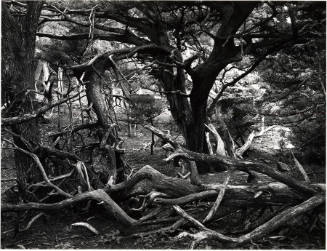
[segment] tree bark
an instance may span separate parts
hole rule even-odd
[[[37,105],[34,101],[34,94],[26,91],[34,89],[34,74],[36,66],[36,61],[34,58],[36,33],[38,26],[38,21],[42,8],[43,2],[38,1],[34,2],[26,2],[26,15],[14,18],[11,14],[6,4],[2,4],[2,77],[3,83],[2,94],[6,101],[10,103],[11,108],[5,116],[19,116],[26,113],[32,113]],[[15,162],[17,174],[17,180],[19,188],[22,192],[25,191],[27,183],[37,180],[40,176],[31,158],[20,152],[15,151]],[[12,129],[16,134],[20,135],[27,140],[31,142],[38,143],[40,139],[39,136],[39,128],[37,118],[17,125],[13,125]],[[26,146],[19,138],[14,137],[14,143],[25,150]]]
[[[234,42],[231,36],[236,33],[238,29],[255,7],[256,3],[227,3],[212,3],[211,7],[220,11],[222,15],[222,22],[221,26],[217,32],[213,50],[207,60],[195,68],[188,71],[191,76],[193,84],[192,90],[188,100],[188,96],[174,94],[170,94],[171,91],[178,91],[186,93],[185,82],[185,73],[183,67],[177,66],[176,75],[171,67],[168,72],[167,69],[161,71],[159,78],[163,84],[171,110],[172,115],[181,130],[186,141],[186,145],[189,150],[202,153],[207,153],[208,149],[205,138],[205,124],[207,121],[207,101],[209,93],[220,71],[226,67],[229,63],[237,61],[241,59],[240,48],[235,46]],[[155,41],[162,46],[170,47],[167,36],[164,32],[160,32],[162,38]],[[174,49],[174,56],[176,61],[183,62],[181,55],[178,49]],[[171,56],[159,59],[161,62],[171,62]]]
[[[92,107],[98,118],[98,123],[103,129],[100,134],[101,138],[101,144],[100,148],[104,151],[107,157],[108,167],[107,173],[108,179],[113,178],[113,182],[122,181],[123,179],[123,168],[119,168],[123,165],[120,154],[115,150],[115,146],[117,142],[117,134],[115,130],[112,126],[112,121],[110,115],[110,109],[108,105],[102,92],[102,76],[104,76],[105,71],[111,67],[112,67],[112,63],[108,57],[100,57],[90,66],[85,69],[85,73],[83,81],[86,83],[86,91],[87,97],[89,104],[92,104]],[[75,70],[75,75],[79,78],[84,73],[79,70]],[[117,169],[121,170],[118,174]]]

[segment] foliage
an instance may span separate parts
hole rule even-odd
[[[139,94],[131,96],[132,105],[131,106],[131,113],[132,117],[134,117],[137,122],[142,124],[148,122],[152,123],[153,119],[158,116],[162,112],[163,108],[163,104],[161,100],[156,100],[152,95],[146,94]]]

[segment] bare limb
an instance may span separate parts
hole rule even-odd
[[[265,129],[263,129],[258,133],[256,133],[253,131],[250,133],[245,143],[239,148],[235,152],[237,156],[241,158],[244,153],[248,150],[252,143],[254,139],[254,138],[262,136],[263,134],[272,129],[276,127],[275,124],[274,126],[270,126]]]
[[[174,208],[178,214],[192,223],[196,226],[202,230],[196,234],[183,233],[178,236],[181,238],[186,236],[190,236],[196,240],[210,239],[214,239],[227,242],[232,242],[240,244],[248,242],[259,238],[275,230],[280,227],[288,221],[304,213],[317,207],[325,202],[325,195],[317,195],[312,197],[298,205],[287,209],[283,211],[265,223],[248,233],[239,237],[230,237],[209,229],[189,215],[182,209],[178,206],[174,206]]]
[[[57,186],[51,182],[51,181],[48,177],[40,160],[36,154],[30,152],[23,149],[19,147],[15,144],[5,139],[3,140],[13,145],[15,149],[20,151],[29,156],[34,160],[41,173],[43,178],[48,185],[57,191],[58,194],[62,195],[67,198],[71,198],[73,197],[71,194],[67,193]]]
[[[32,114],[25,114],[23,115],[6,118],[2,118],[1,121],[1,125],[3,126],[7,126],[22,123],[26,122],[30,120],[34,119],[43,114],[54,107],[55,107],[72,99],[78,96],[81,93],[77,93],[72,96],[59,100],[55,102],[42,107]],[[84,94],[82,97],[85,96]]]
[[[221,138],[215,127],[211,124],[207,125],[205,123],[205,126],[214,136],[216,140],[216,153],[224,156],[228,155],[226,153],[224,141]]]
[[[15,211],[22,211],[31,209],[40,210],[59,210],[63,208],[77,203],[82,201],[89,200],[95,200],[102,203],[106,210],[113,216],[121,223],[126,226],[130,226],[134,225],[138,222],[129,216],[112,200],[108,194],[101,189],[83,193],[56,203],[37,203],[33,202],[15,205],[16,204],[2,204],[2,212]]]
[[[220,154],[213,155],[209,155],[201,153],[194,152],[180,146],[169,136],[165,135],[162,131],[154,127],[146,125],[148,126],[144,127],[151,131],[157,136],[166,140],[173,145],[175,145],[178,150],[172,156],[168,157],[169,160],[174,158],[179,157],[190,160],[216,164],[214,167],[217,172],[225,171],[234,168],[246,172],[253,171],[265,174],[276,180],[284,183],[301,193],[309,195],[314,195],[319,191],[310,185],[297,180],[287,175],[276,170],[265,164],[251,161],[240,160],[220,155]]]
[[[222,189],[220,189],[219,193],[216,200],[213,205],[211,209],[206,217],[203,221],[204,223],[210,221],[216,213],[218,209],[225,194],[226,188],[230,180],[231,176],[233,172],[232,170],[229,170],[226,177],[225,178]]]
[[[100,234],[99,233],[93,226],[88,223],[84,222],[77,222],[70,225],[73,226],[78,226],[87,228],[87,229],[96,235]]]
[[[293,159],[296,166],[299,170],[303,176],[305,181],[309,183],[310,183],[310,180],[304,168],[301,164],[297,159],[294,154],[292,150],[291,154],[292,152]]]

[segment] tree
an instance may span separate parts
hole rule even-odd
[[[34,94],[32,91],[34,88],[34,74],[36,66],[34,57],[35,49],[35,42],[39,19],[43,3],[40,0],[35,2],[26,2],[26,11],[24,15],[13,16],[6,4],[2,5],[2,78],[3,83],[2,90],[2,101],[8,108],[2,116],[18,116],[27,113],[31,113],[37,105],[34,101]],[[29,150],[39,142],[39,128],[37,120],[33,120],[11,127],[14,134],[14,142],[23,149]],[[24,194],[26,185],[38,177],[35,165],[27,155],[15,150],[15,161],[20,191]],[[20,139],[21,136],[35,144],[29,145]]]
[[[107,8],[102,12],[93,12],[96,18],[115,20],[120,23],[119,27],[132,27],[126,29],[113,27],[93,26],[102,30],[109,30],[108,40],[113,40],[130,43],[139,46],[154,43],[159,48],[154,50],[145,50],[140,53],[142,58],[147,59],[142,55],[148,55],[158,62],[158,67],[154,67],[153,73],[161,82],[168,99],[173,117],[179,126],[185,138],[188,148],[200,152],[205,151],[204,136],[206,117],[206,108],[208,95],[218,73],[229,63],[239,59],[240,48],[236,46],[231,38],[254,8],[257,3],[238,3],[234,4],[220,3],[214,3],[202,5],[188,3],[169,5],[165,3],[112,3],[103,3]],[[204,21],[205,15],[209,16],[209,23],[212,27],[222,24],[215,35],[213,48],[210,55],[193,69],[189,66],[196,59],[195,55],[185,63],[182,59],[183,45],[187,44],[190,36],[182,32],[189,25],[195,25],[194,31],[190,31],[193,35],[197,32],[202,33],[200,24],[195,23]],[[190,96],[177,94],[186,92],[185,81],[187,72],[191,75],[193,86]],[[105,32],[94,34],[94,38],[101,37]],[[193,14],[185,15],[186,10],[191,10]],[[80,15],[87,15],[85,11],[81,10]],[[72,19],[66,16],[64,20],[68,21]],[[73,39],[64,36],[61,39]],[[43,37],[47,34],[38,34]],[[112,32],[117,32],[111,37]],[[73,13],[68,10],[67,14]],[[192,23],[194,18],[196,22]]]
[[[185,139],[188,148],[198,152],[207,152],[204,133],[207,119],[207,106],[209,93],[213,86],[219,73],[229,64],[241,60],[243,55],[247,53],[254,56],[254,61],[250,63],[248,70],[233,81],[224,86],[217,97],[217,101],[226,88],[236,83],[255,68],[269,55],[292,44],[299,43],[311,37],[319,37],[320,35],[311,34],[307,37],[307,30],[300,29],[304,24],[298,21],[294,25],[295,8],[306,13],[310,4],[293,4],[292,10],[285,11],[286,4],[273,3],[268,4],[233,2],[174,3],[135,2],[111,3],[99,1],[97,6],[93,8],[94,22],[92,33],[93,39],[115,41],[126,44],[131,44],[137,47],[153,44],[158,47],[139,50],[137,54],[138,59],[145,63],[152,62],[153,66],[152,74],[159,80],[167,96],[171,112]],[[83,26],[89,26],[87,19],[90,11],[84,8],[93,6],[87,3],[78,10],[71,10],[68,2],[56,7],[48,6],[48,10],[58,13],[58,8],[66,11],[61,21]],[[38,33],[42,37],[49,37],[67,40],[86,39],[91,35],[83,33],[63,36],[51,34]],[[111,26],[104,23],[110,20],[116,21]],[[284,21],[292,15],[291,24]],[[188,95],[187,85],[191,85],[191,90]],[[216,30],[215,34],[210,33],[210,30]],[[256,6],[256,13],[251,13]],[[300,14],[298,18],[305,18]],[[45,22],[52,20],[45,18]],[[187,84],[188,79],[191,83]]]
[[[290,100],[284,101],[286,86],[300,86],[302,71],[319,75],[320,85],[312,84],[305,93],[314,97],[311,101],[321,103],[325,88],[323,81],[323,64],[318,72],[306,66],[309,62],[300,60],[295,48],[302,48],[310,45],[310,40],[323,40],[321,12],[311,12],[312,3],[200,2],[119,2],[93,1],[79,2],[62,1],[45,4],[40,18],[30,16],[27,22],[39,23],[45,26],[50,22],[66,28],[61,34],[58,28],[52,33],[37,32],[38,37],[50,39],[50,46],[43,49],[52,51],[44,59],[57,64],[65,69],[66,77],[75,76],[79,84],[85,86],[85,94],[88,100],[88,111],[93,110],[97,117],[96,121],[69,126],[49,136],[50,146],[34,141],[30,134],[19,131],[8,132],[16,138],[12,148],[25,154],[39,169],[42,181],[36,180],[20,182],[32,184],[25,189],[34,193],[36,199],[32,203],[6,204],[2,206],[2,211],[47,210],[58,210],[76,203],[95,201],[126,228],[139,231],[159,222],[152,221],[152,217],[161,218],[166,223],[176,219],[172,207],[182,218],[167,230],[175,229],[186,223],[185,219],[201,229],[200,233],[190,236],[196,239],[195,244],[204,239],[211,238],[234,243],[243,243],[259,238],[285,224],[291,217],[305,214],[314,209],[315,222],[320,221],[319,210],[325,201],[325,186],[311,181],[295,157],[297,167],[302,170],[305,181],[292,177],[285,163],[256,161],[242,158],[253,138],[265,132],[264,127],[258,134],[253,130],[244,144],[246,129],[254,129],[245,123],[242,133],[235,129],[248,114],[250,124],[259,124],[254,119],[268,111],[273,98],[289,107],[288,101],[293,102],[292,111],[305,108],[306,99],[296,97],[297,92],[285,94]],[[172,114],[186,141],[186,147],[169,135],[149,124],[144,127],[170,144],[173,152],[165,160],[187,160],[191,171],[190,181],[165,175],[150,166],[145,166],[134,173],[134,169],[127,173],[125,164],[121,158],[124,150],[110,112],[110,91],[104,92],[103,84],[109,89],[115,82],[119,82],[126,100],[133,102],[132,94],[125,85],[128,81],[120,64],[134,62],[141,73],[145,67],[162,87],[157,89],[166,95]],[[248,233],[237,238],[223,235],[204,226],[220,213],[219,206],[225,206],[233,214],[241,208],[259,208],[271,218],[245,229]],[[5,85],[8,110],[15,108],[17,113],[7,113],[1,125],[9,126],[38,124],[36,118],[49,108],[66,102],[78,96],[82,92],[69,89],[63,98],[36,110],[26,101],[26,92],[20,100],[26,110],[19,114],[13,92]],[[14,55],[15,51],[10,42],[21,42],[11,38],[11,33],[23,37],[27,32],[20,34],[7,21],[15,14],[28,13],[35,4],[12,1],[12,14],[6,13],[5,48]],[[238,171],[249,173],[255,172],[269,177],[267,183],[252,184],[249,179],[245,185],[229,185],[232,175],[238,175]],[[265,86],[268,95],[260,95],[259,101],[264,104],[261,110],[246,98],[256,96],[246,77],[256,70],[259,76],[257,86]],[[211,166],[214,172],[227,171],[222,184],[214,184],[203,182],[197,172],[197,167],[203,172],[203,166]],[[216,198],[208,212],[196,209],[193,217],[177,206],[199,200],[211,201]],[[129,216],[123,208],[126,201],[134,197],[143,197],[142,206],[133,210],[150,214],[138,218]],[[155,109],[152,98],[141,101],[142,107],[133,107],[151,119]],[[107,50],[90,50],[95,40],[111,41]],[[290,73],[278,64],[287,65],[286,59],[293,57],[298,69]],[[18,59],[7,53],[4,63],[10,63],[18,68]],[[214,134],[217,144],[214,154],[206,129]],[[7,84],[16,76],[7,70],[4,74]],[[24,87],[22,75],[18,74],[21,82],[13,82],[13,86]],[[33,49],[29,45],[30,53],[24,64],[31,62]],[[217,128],[210,123],[216,110]],[[272,205],[278,209],[272,213],[264,210]],[[322,57],[324,49],[318,46],[318,54]],[[56,46],[66,47],[61,51],[55,51]],[[49,172],[48,167],[54,167],[57,173]],[[218,146],[218,142],[226,145],[226,150]],[[234,108],[236,115],[228,117]],[[240,141],[234,140],[236,134],[240,136]],[[33,136],[38,139],[36,132],[32,128]],[[89,130],[87,137],[81,130]],[[202,224],[195,217],[204,219]],[[239,149],[235,148],[235,142],[239,143]],[[305,20],[311,18],[309,26]],[[276,67],[276,71],[271,71],[270,67]],[[98,170],[104,166],[105,172]]]

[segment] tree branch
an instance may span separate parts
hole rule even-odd
[[[178,214],[192,223],[196,226],[202,230],[195,234],[183,233],[179,235],[179,238],[189,236],[195,239],[200,241],[206,239],[215,239],[220,241],[231,242],[242,244],[259,238],[275,230],[280,227],[288,221],[304,213],[317,207],[325,202],[325,196],[321,195],[317,195],[312,197],[300,204],[296,206],[287,209],[283,211],[265,223],[258,227],[252,231],[239,237],[230,237],[222,234],[218,232],[212,230],[206,227],[198,221],[189,215],[182,209],[178,206],[174,206],[174,208]]]
[[[146,125],[145,128],[153,132],[157,136],[166,140],[171,144],[177,148],[177,152],[173,153],[173,157],[167,157],[168,160],[178,157],[194,161],[203,161],[201,162],[216,164],[214,167],[217,172],[228,170],[235,168],[241,171],[250,172],[248,171],[253,171],[265,174],[276,180],[286,184],[297,191],[304,194],[309,195],[315,195],[318,191],[310,185],[297,180],[285,174],[273,169],[273,168],[263,163],[241,160],[220,155],[220,154],[213,155],[209,155],[201,153],[194,152],[180,146],[171,137],[160,130],[154,127]]]
[[[80,94],[79,92],[71,96],[57,101],[44,106],[39,109],[33,114],[23,114],[23,115],[6,118],[2,118],[1,121],[1,125],[3,126],[7,126],[11,125],[18,124],[34,119],[38,117],[54,107],[55,107],[72,99],[78,96]],[[84,95],[80,96],[82,97],[86,96]]]

